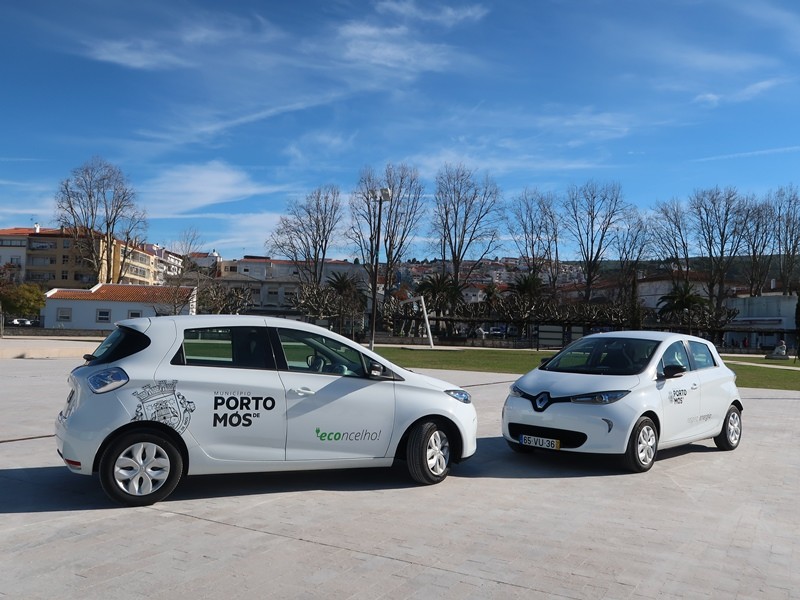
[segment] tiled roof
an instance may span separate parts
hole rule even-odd
[[[14,228],[0,229],[0,235],[15,235],[24,236],[35,235],[37,232],[35,228],[21,227],[16,227]],[[65,233],[59,229],[43,228],[39,228],[39,234],[46,234],[50,235],[57,234],[61,234]]]
[[[70,300],[83,300],[117,302],[162,303],[170,303],[174,301],[176,296],[176,288],[167,286],[132,285],[122,284],[99,284],[88,290],[55,288],[46,293],[47,299]],[[182,286],[178,291],[178,295],[188,299],[194,288]]]

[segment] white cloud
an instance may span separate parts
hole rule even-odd
[[[784,147],[760,150],[707,157],[696,159],[692,162],[707,162],[725,160],[747,158],[779,154],[795,153],[800,152],[800,146],[788,146]]]
[[[708,92],[697,95],[693,100],[695,103],[704,104],[715,107],[723,103],[737,103],[750,101],[780,85],[787,83],[787,80],[776,78],[757,82],[726,95]]]
[[[193,63],[175,53],[162,43],[152,40],[138,39],[140,40],[99,40],[85,43],[86,55],[98,61],[108,62],[135,69],[154,70],[162,70],[180,67],[191,67]]]
[[[412,0],[387,0],[376,4],[376,10],[381,13],[389,13],[404,18],[432,22],[448,27],[453,27],[463,22],[478,22],[490,12],[486,7],[476,4],[454,7],[426,3],[425,7],[420,7]]]
[[[211,161],[205,164],[193,165],[180,165],[170,168],[138,188],[140,204],[146,208],[149,218],[164,218],[185,216],[199,209],[271,193],[284,189],[278,186],[271,187],[255,183],[246,172],[219,161]]]

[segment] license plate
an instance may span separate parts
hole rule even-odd
[[[520,443],[523,445],[546,449],[556,450],[560,449],[560,440],[524,435],[524,434],[520,436]]]

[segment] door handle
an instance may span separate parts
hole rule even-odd
[[[299,396],[311,396],[315,394],[315,391],[310,389],[311,388],[303,387],[305,388],[300,388],[290,389],[289,391]]]

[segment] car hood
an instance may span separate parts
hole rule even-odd
[[[425,387],[442,391],[458,389],[463,389],[459,385],[413,371],[405,369],[395,369],[403,378],[407,382],[414,385]]]
[[[621,390],[633,390],[640,382],[640,375],[609,375],[554,372],[535,369],[518,379],[515,384],[519,389],[528,394],[535,395],[546,391],[553,397],[563,397],[602,391]]]

